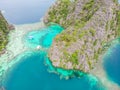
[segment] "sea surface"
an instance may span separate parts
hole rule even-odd
[[[17,59],[20,57],[19,63],[18,61],[11,69],[10,68],[6,74],[3,85],[4,86],[6,90],[105,90],[105,88],[99,80],[99,79],[92,75],[87,75],[80,71],[66,70],[59,68],[57,68],[53,67],[48,57],[47,58],[48,50],[51,45],[54,38],[57,34],[61,33],[62,30],[64,30],[61,26],[57,25],[49,25],[51,26],[37,30],[35,30],[26,34],[23,38],[23,44],[25,44],[29,49],[29,50],[22,53],[14,58]],[[8,21],[13,24],[19,24],[34,23],[40,21],[40,20],[45,14],[49,7],[53,4],[55,0],[5,0],[1,0],[0,3],[0,9]],[[120,85],[120,57],[120,45],[118,42],[105,53],[109,53],[104,56],[104,70],[105,70],[108,77],[111,81],[113,81],[119,85]],[[35,50],[35,49],[38,45],[41,46],[42,50]],[[81,78],[78,76],[82,76]]]
[[[118,42],[114,44],[109,48],[104,57],[104,61],[103,66],[104,64],[104,70],[105,70],[107,75],[110,80],[114,82],[120,86],[120,38],[119,38],[115,40],[118,40]]]
[[[15,64],[12,68],[8,70],[8,73],[6,73],[6,77],[3,85],[6,90],[104,90],[104,88],[103,86],[96,77],[88,75],[85,74],[79,71],[67,70],[62,69],[53,67],[48,57],[47,56],[47,50],[50,47],[55,36],[61,32],[63,30],[64,30],[61,26],[57,25],[51,25],[51,26],[30,32],[24,36],[23,40],[23,44],[24,44],[30,48],[29,50],[19,55],[15,58],[16,60],[19,56],[21,58],[18,63]],[[36,46],[38,46],[38,45],[42,47],[42,50],[36,50]],[[80,76],[82,75],[81,79],[77,77]],[[32,39],[31,37],[32,35]]]
[[[41,19],[45,14],[48,9],[55,1],[56,0],[11,0],[13,1],[9,0],[0,0],[0,9],[4,15],[7,20],[8,21],[13,24],[21,24],[32,23],[39,22]]]

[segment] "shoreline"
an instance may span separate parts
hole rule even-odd
[[[98,78],[101,82],[106,88],[108,90],[120,90],[120,86],[116,83],[108,78],[108,77],[104,69],[103,62],[104,64],[104,57],[107,53],[108,55],[108,53],[104,52],[99,59],[100,59],[98,63],[97,63],[95,67],[90,73],[91,74]],[[110,47],[114,47],[114,44],[113,43],[117,43],[117,40],[113,41],[112,43],[113,46]],[[108,50],[109,50],[109,49],[108,48]],[[109,54],[110,54],[111,53],[109,53]]]
[[[29,24],[17,25],[13,25],[15,26],[15,30],[10,31],[9,36],[9,41],[6,47],[6,49],[5,53],[0,56],[0,85],[2,82],[2,77],[3,77],[5,72],[13,65],[18,61],[14,61],[14,58],[21,53],[29,49],[23,44],[23,43],[22,39],[26,33],[30,32],[31,31],[37,30],[38,29],[46,27],[44,26],[46,25],[42,22],[38,22],[36,23]]]
[[[2,55],[1,54],[0,61],[0,85],[2,81],[5,81],[1,79],[4,77],[4,73],[11,67],[21,59],[14,60],[14,58],[23,52],[29,50],[29,48],[25,46],[22,39],[26,33],[30,32],[31,31],[37,30],[38,29],[46,27],[44,26],[46,25],[42,22],[38,22],[38,23],[25,24],[21,25],[15,25],[15,30],[11,31],[9,34],[9,41],[6,48],[7,51]],[[102,65],[103,61],[102,58],[104,57],[101,57],[99,61],[101,62],[97,63],[96,68],[89,73],[91,75],[90,77],[92,78],[92,75],[98,78],[104,86],[111,90],[111,89],[114,90],[120,90],[120,87],[116,84],[108,79],[106,74],[105,73],[105,72]],[[70,72],[68,74],[72,73],[71,74],[74,72]],[[69,77],[65,77],[68,79],[69,79]],[[54,72],[57,73],[58,75],[58,72]],[[61,77],[63,76],[60,77],[62,78],[65,76]],[[60,72],[62,71],[60,70],[59,70]],[[97,80],[96,78],[95,80]]]

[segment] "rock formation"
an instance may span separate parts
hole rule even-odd
[[[55,67],[60,67],[66,69],[73,69],[80,70],[85,72],[89,72],[94,68],[96,63],[98,62],[99,58],[102,54],[104,50],[103,47],[106,43],[116,38],[120,33],[119,34],[120,26],[120,14],[119,5],[117,0],[57,0],[55,4],[52,6],[50,8],[46,14],[44,18],[44,21],[46,24],[52,22],[57,23],[64,27],[65,29],[63,32],[56,36],[51,47],[49,51],[49,57]]]
[[[8,35],[9,31],[14,29],[14,26],[13,25],[9,25],[8,23],[2,14],[0,10],[0,54],[3,54],[5,52],[5,48],[8,42]]]

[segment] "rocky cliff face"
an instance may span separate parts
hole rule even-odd
[[[12,30],[12,28],[7,22],[3,16],[1,12],[0,13],[0,54],[4,53],[6,44],[8,43],[8,37],[9,29],[11,28]]]
[[[57,23],[64,27],[65,29],[64,31],[55,38],[49,52],[49,57],[55,67],[61,67],[67,69],[77,69],[86,72],[88,72],[93,69],[103,51],[103,46],[108,42],[112,40],[118,36],[119,34],[118,32],[120,28],[119,23],[120,25],[120,15],[117,0],[58,0],[49,10],[47,13],[44,18],[44,22],[47,23],[52,22]]]

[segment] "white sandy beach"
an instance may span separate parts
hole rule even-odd
[[[7,69],[11,67],[15,62],[16,64],[16,61],[12,60],[16,56],[25,51],[28,49],[24,44],[22,41],[23,38],[25,34],[29,32],[30,31],[36,30],[41,28],[45,27],[44,23],[43,22],[39,22],[37,23],[29,24],[19,25],[15,25],[15,30],[12,30],[9,35],[9,42],[6,48],[6,53],[0,56],[0,79],[1,77]]]

